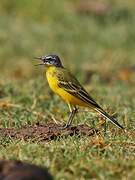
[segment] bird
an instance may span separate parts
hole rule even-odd
[[[35,65],[43,65],[46,67],[45,70],[46,77],[49,85],[53,92],[59,96],[68,104],[70,113],[66,125],[63,126],[63,129],[70,127],[75,116],[78,111],[78,107],[80,107],[80,106],[89,108],[97,112],[112,123],[119,128],[124,130],[124,127],[118,123],[115,119],[104,110],[100,106],[89,94],[81,84],[76,78],[69,70],[64,67],[59,57],[59,56],[51,54],[42,56],[39,57],[35,57],[35,59],[37,59],[41,61],[41,63]]]

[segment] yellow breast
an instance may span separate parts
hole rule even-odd
[[[56,72],[55,67],[49,67],[46,72],[47,81],[48,81],[50,87],[56,94],[58,89],[59,89],[58,84],[58,80]]]
[[[46,74],[47,80],[51,89],[57,94],[65,101],[68,103],[72,104],[73,105],[85,106],[85,103],[76,97],[70,94],[63,89],[58,86],[58,80],[56,67],[49,67],[46,72]]]

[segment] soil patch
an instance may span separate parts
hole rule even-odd
[[[23,127],[19,129],[11,128],[0,128],[0,136],[5,137],[10,137],[14,139],[22,139],[26,140],[30,139],[44,141],[57,139],[55,138],[60,137],[65,137],[70,135],[71,136],[76,135],[80,136],[81,135],[91,136],[99,131],[97,130],[92,128],[85,124],[81,124],[76,126],[67,127],[69,128],[62,130],[61,127],[63,127],[59,124],[51,123],[43,124],[37,123],[34,126],[30,125],[24,126]]]

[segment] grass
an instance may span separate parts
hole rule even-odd
[[[11,138],[4,139],[0,137],[0,158],[9,159],[16,159],[48,167],[51,174],[57,179],[133,179],[135,176],[135,152],[134,133],[135,127],[134,123],[135,113],[135,101],[134,80],[135,74],[130,71],[126,80],[120,78],[119,73],[125,68],[129,68],[134,66],[135,52],[135,36],[134,32],[135,24],[134,1],[130,0],[126,3],[119,1],[110,1],[111,9],[110,13],[100,16],[93,14],[80,14],[76,9],[78,2],[60,0],[59,4],[56,0],[37,1],[33,0],[27,1],[19,1],[15,0],[11,2],[5,1],[1,1],[0,14],[0,65],[1,69],[0,86],[0,127],[13,127],[18,128],[28,124],[34,124],[39,121],[45,123],[52,120],[51,116],[55,116],[58,121],[63,122],[67,117],[67,108],[62,101],[51,92],[43,75],[44,68],[36,68],[32,65],[36,63],[32,57],[50,53],[56,53],[63,59],[63,63],[73,72],[83,84],[88,77],[89,81],[85,85],[87,89],[100,104],[111,113],[116,113],[118,121],[125,126],[129,130],[128,134],[121,132],[108,122],[106,135],[100,126],[101,135],[96,135],[92,137],[78,137],[58,138],[57,140],[49,142],[33,142],[32,138],[28,143],[23,140],[14,140]],[[90,113],[80,113],[74,122],[75,124],[84,122],[92,126],[98,125],[100,118]],[[87,75],[86,70],[95,72],[90,79]],[[110,78],[109,82],[105,78]],[[34,114],[35,111],[40,114]]]

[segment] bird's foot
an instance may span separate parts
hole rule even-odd
[[[64,124],[63,126],[59,127],[60,130],[64,130],[70,127],[70,125],[68,124]]]

